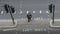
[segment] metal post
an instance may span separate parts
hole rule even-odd
[[[9,9],[11,17],[13,24],[15,24],[13,16],[11,10],[10,6]]]
[[[54,23],[54,8],[52,8],[53,10],[53,25]],[[52,7],[54,6],[53,4]]]
[[[54,18],[55,14],[54,16],[55,7],[54,2],[56,0],[53,0],[52,2],[52,6],[53,16],[52,20],[53,18],[53,25],[54,23]]]

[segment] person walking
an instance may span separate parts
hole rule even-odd
[[[30,22],[32,17],[32,15],[30,11],[27,15],[28,22]]]

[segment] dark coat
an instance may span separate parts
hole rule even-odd
[[[30,19],[32,18],[32,15],[31,14],[27,14],[27,18]]]

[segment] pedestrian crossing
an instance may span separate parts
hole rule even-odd
[[[47,11],[37,10],[39,11],[33,10],[29,11],[31,10],[27,10],[23,11],[21,10],[19,11],[15,11],[13,14],[14,18],[16,19],[20,18],[18,19],[23,18],[28,18],[26,16],[30,11],[32,15],[32,19],[33,18],[41,17],[38,19],[43,18],[51,18],[52,16],[51,17],[52,13],[51,15],[47,9]],[[11,19],[10,14],[9,13],[5,13],[7,12],[2,10],[0,13],[0,19]],[[55,14],[55,18],[60,18],[59,14],[60,14],[60,13],[56,13]]]
[[[42,20],[50,20],[50,18],[42,18],[38,17],[36,18],[31,18],[31,20],[37,20],[35,21]],[[11,22],[13,20],[11,19],[0,19],[0,22],[5,22],[6,21],[7,22]],[[29,19],[26,18],[22,18],[18,19],[15,19],[15,21],[19,21],[20,20],[25,21]]]
[[[32,13],[35,14],[36,12],[42,14],[40,13],[44,13],[43,11],[39,10],[41,11],[34,11],[33,9]],[[18,13],[19,14],[23,14],[24,11],[15,11],[14,14]],[[25,11],[25,13],[29,14],[28,13],[32,11],[27,11],[29,10]],[[3,12],[2,10],[0,14],[4,14],[4,10]],[[49,11],[45,11],[46,14],[47,12],[49,15]]]
[[[39,20],[42,16],[42,18],[49,18],[49,11],[45,12],[47,11],[43,11],[41,10],[37,11],[33,10],[33,11],[28,10],[24,11],[20,10],[21,11],[16,11],[13,13],[14,19],[16,19],[20,18],[18,19],[23,18],[28,18],[26,16],[30,11],[32,15],[32,19],[33,17],[34,19],[38,17],[40,17]],[[11,19],[10,14],[8,13],[5,12],[7,11],[1,11],[0,14],[0,19]]]

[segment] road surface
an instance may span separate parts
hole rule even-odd
[[[41,34],[47,33],[45,34],[48,34],[46,31],[50,30],[52,28],[49,27],[50,19],[52,16],[52,14],[50,14],[48,9],[49,1],[51,0],[1,0],[0,3],[0,17],[1,21],[3,19],[11,19],[10,15],[11,14],[7,13],[6,12],[2,6],[7,3],[8,4],[15,7],[15,13],[13,15],[14,19],[19,19],[17,21],[18,25],[17,25],[16,29],[18,32],[18,34],[20,34],[19,30],[20,31],[25,31],[23,30],[27,31],[27,28],[29,30],[30,29],[34,30],[32,31],[36,30],[36,29],[41,31],[41,30],[45,32],[43,33],[42,31]],[[55,19],[60,19],[60,0],[55,0],[55,3],[54,3],[56,6],[55,15]],[[31,12],[32,16],[32,21],[28,23],[26,19],[26,16],[28,11]],[[58,31],[54,31],[56,29],[53,29],[53,31],[52,30],[50,34],[54,34],[55,33],[56,34],[60,32]],[[13,31],[11,34],[13,33],[14,34],[15,34],[15,31]],[[10,23],[9,23],[7,24],[12,24]],[[8,34],[9,31],[7,31]],[[23,18],[23,19],[22,20],[22,18]],[[40,18],[40,19],[39,20],[39,18]],[[24,19],[25,19],[25,20],[24,21]],[[6,23],[5,22],[5,24],[6,24]],[[2,33],[2,32],[1,31],[1,33]],[[5,33],[6,33],[7,32],[5,32]],[[34,31],[34,33],[35,33],[35,32]],[[3,32],[3,34],[4,34],[4,33]],[[10,34],[11,33],[9,33],[9,34]],[[24,33],[23,32],[23,34],[24,34]]]

